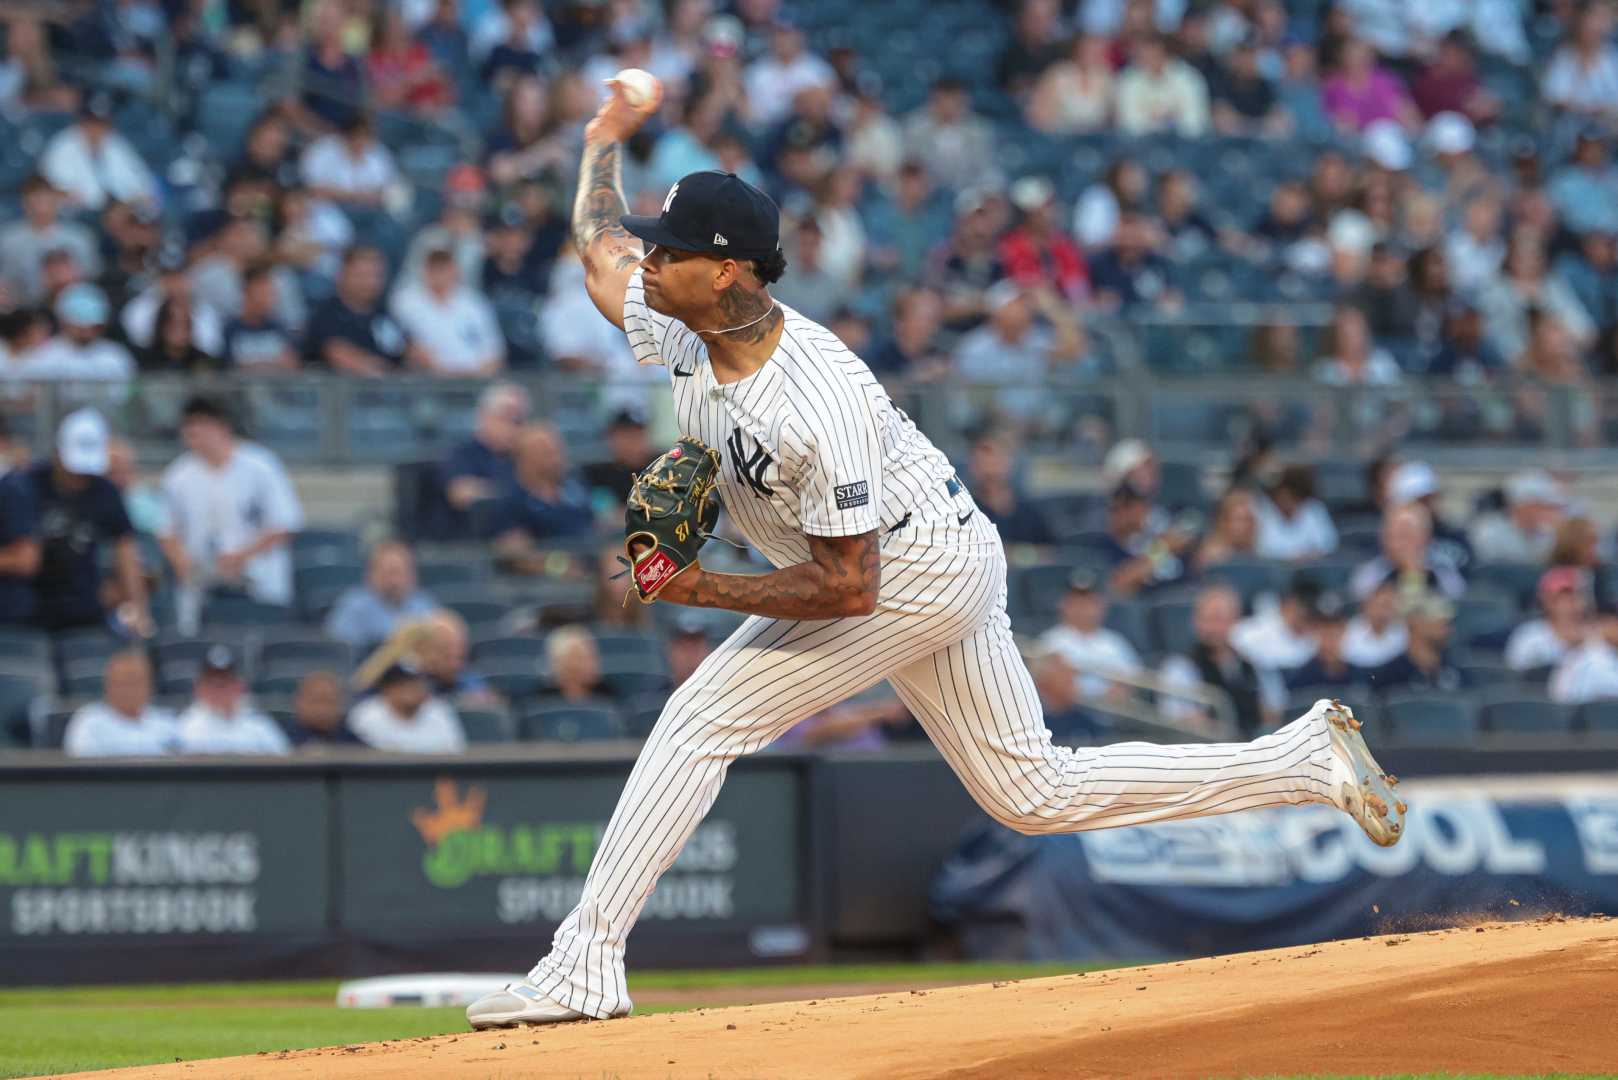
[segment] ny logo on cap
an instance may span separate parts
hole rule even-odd
[[[720,246],[728,246],[728,240],[723,235],[716,232],[713,237],[713,244]]]
[[[662,212],[666,214],[669,210],[679,188],[679,183],[677,182],[671,186],[662,206]]]

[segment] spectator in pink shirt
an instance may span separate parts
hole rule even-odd
[[[1377,65],[1371,47],[1363,41],[1350,39],[1343,44],[1338,71],[1323,82],[1323,102],[1327,112],[1335,124],[1346,130],[1359,132],[1378,119],[1391,119],[1408,129],[1414,129],[1419,122],[1419,116],[1398,76]]]

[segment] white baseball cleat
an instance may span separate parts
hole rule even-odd
[[[1385,773],[1373,758],[1360,732],[1361,725],[1350,708],[1335,700],[1320,699],[1311,711],[1321,711],[1327,723],[1332,754],[1332,802],[1353,817],[1374,843],[1386,847],[1396,844],[1402,835],[1406,804],[1394,794],[1397,778]]]
[[[559,1003],[528,982],[509,984],[502,990],[485,995],[467,1007],[466,1016],[471,1026],[477,1030],[524,1025],[539,1025],[563,1023],[589,1019],[585,1014]],[[628,1015],[628,1009],[614,1015]]]

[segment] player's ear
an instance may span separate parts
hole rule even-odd
[[[713,281],[714,291],[723,292],[737,282],[740,274],[740,265],[735,259],[724,259],[719,261]]]

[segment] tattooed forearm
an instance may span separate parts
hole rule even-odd
[[[575,246],[587,268],[624,270],[642,257],[641,244],[621,226],[619,218],[628,211],[620,183],[620,147],[617,142],[599,141],[587,143],[583,155],[572,220],[572,235]]]
[[[678,598],[680,603],[787,619],[817,619],[864,615],[874,610],[880,586],[880,552],[877,532],[857,536],[830,538],[809,537],[813,560],[766,574],[753,576],[701,573],[687,594]]]

